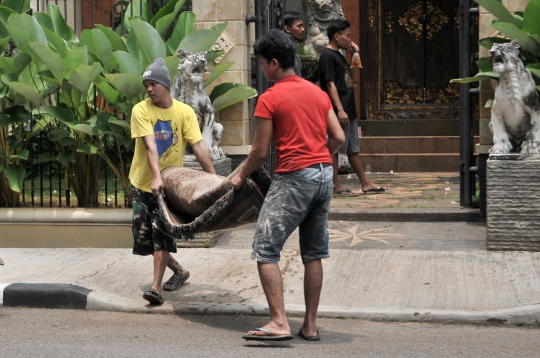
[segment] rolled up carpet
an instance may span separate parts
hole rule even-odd
[[[261,167],[251,175],[239,190],[235,191],[229,181],[237,172],[239,167],[228,177],[220,176],[182,167],[171,167],[161,170],[165,195],[158,196],[158,211],[168,233],[179,239],[192,239],[195,233],[227,229],[250,223],[256,222],[265,196],[271,183],[271,179],[265,169]]]

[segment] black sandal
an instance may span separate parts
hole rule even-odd
[[[149,290],[143,294],[143,298],[149,302],[151,304],[163,304],[164,302],[164,300],[162,296],[159,292],[156,291],[151,289],[152,290]]]
[[[174,275],[169,278],[169,280],[165,282],[163,286],[163,290],[168,291],[174,291],[179,289],[182,285],[182,284],[186,282],[190,276],[190,275],[189,271],[184,271],[186,272],[182,275],[172,274]]]

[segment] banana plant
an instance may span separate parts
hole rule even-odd
[[[510,13],[500,0],[474,0],[481,6],[496,17],[492,22],[491,26],[505,37],[490,37],[484,38],[479,41],[479,45],[490,50],[494,43],[510,42],[512,40],[517,40],[521,48],[521,56],[526,66],[536,78],[537,84],[540,77],[540,0],[530,0],[526,7],[524,12],[520,12]],[[475,82],[485,80],[498,79],[499,73],[493,72],[491,60],[488,56],[478,59],[477,64],[480,72],[472,77],[453,79],[452,82],[464,83]],[[540,85],[536,87],[540,91]]]

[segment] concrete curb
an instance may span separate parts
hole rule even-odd
[[[11,307],[82,309],[100,311],[112,311],[136,313],[189,314],[236,314],[268,316],[268,308],[258,303],[224,304],[197,302],[185,304],[176,304],[168,301],[160,306],[153,306],[145,305],[143,300],[135,301],[87,289],[81,286],[62,284],[0,284],[0,306]],[[399,308],[319,306],[319,317],[334,318],[351,318],[371,320],[406,321],[420,322],[491,323],[511,325],[540,325],[540,304],[509,308],[477,311],[457,310],[443,310]],[[305,309],[303,305],[285,305],[288,316],[303,317]]]
[[[341,208],[337,209],[332,209],[329,214],[329,221],[367,221],[390,222],[486,222],[485,215],[482,215],[478,209],[431,208],[423,208],[419,209],[413,208],[387,209],[383,209],[373,208],[368,211],[360,210],[356,208],[350,209]]]

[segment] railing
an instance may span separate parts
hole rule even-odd
[[[253,22],[255,23],[255,35],[257,39],[266,34],[269,29],[283,29],[283,20],[285,4],[285,0],[255,0],[255,15],[246,15],[246,24]],[[259,66],[258,61],[256,61],[257,70],[256,83],[256,88],[259,95],[260,95],[273,84],[267,81]],[[269,152],[266,162],[266,166],[271,176],[274,172],[277,165],[277,160],[274,141],[272,139]]]
[[[478,167],[474,166],[473,129],[473,117],[472,113],[473,109],[473,102],[471,96],[478,95],[478,88],[472,88],[471,84],[460,84],[460,205],[470,207],[472,206],[472,198],[475,192],[475,181],[478,171]],[[473,40],[475,36],[475,26],[473,26],[473,20],[479,13],[479,9],[473,6],[473,0],[460,0],[460,77],[463,78],[473,76],[474,61]]]

